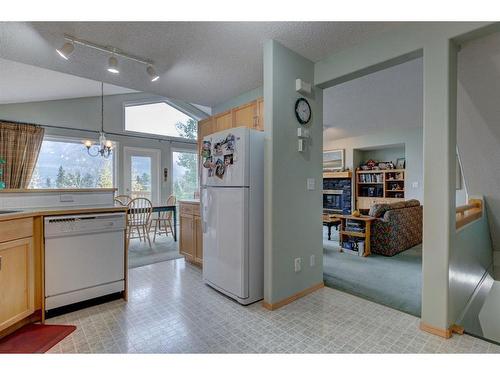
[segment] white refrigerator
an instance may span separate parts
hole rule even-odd
[[[247,305],[263,298],[263,188],[264,136],[262,132],[243,127],[238,127],[215,133],[204,138],[202,142],[202,163],[201,196],[203,239],[203,276],[204,282],[242,304]]]

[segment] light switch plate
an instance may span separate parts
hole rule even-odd
[[[307,190],[312,191],[316,190],[315,189],[315,179],[313,178],[308,178],[307,181]]]
[[[294,261],[294,271],[296,272],[300,272],[301,270],[301,258],[295,258]]]
[[[416,182],[412,182],[412,188],[414,188],[414,189],[418,188],[419,184],[418,181],[414,181]]]

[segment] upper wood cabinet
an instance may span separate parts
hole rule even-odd
[[[214,117],[215,127],[214,131],[217,132],[232,128],[232,124],[233,123],[232,118],[232,111],[228,111],[222,113],[215,116]]]
[[[253,101],[242,106],[237,107],[233,109],[234,125],[233,127],[246,127],[256,129],[258,126],[258,109],[257,102]]]
[[[255,100],[205,119],[198,122],[198,142],[201,147],[201,141],[204,137],[213,133],[225,130],[232,128],[244,126],[262,131],[264,130],[264,102],[263,98]]]

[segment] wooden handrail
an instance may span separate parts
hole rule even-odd
[[[456,207],[456,230],[482,217],[483,209],[483,204],[482,200],[478,199],[470,199],[468,204],[462,206]]]

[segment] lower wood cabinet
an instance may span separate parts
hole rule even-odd
[[[35,258],[33,242],[33,237],[27,237],[0,242],[0,332],[15,324],[34,313],[35,309]],[[22,226],[16,228],[23,233]],[[32,235],[32,222],[30,219],[31,229]],[[24,221],[16,224],[25,224]],[[7,224],[4,221],[1,225]]]
[[[200,214],[200,206],[199,202],[193,201],[179,201],[180,221],[180,240],[179,245],[180,253],[184,256],[187,261],[196,263],[201,265],[203,260],[202,225]]]

